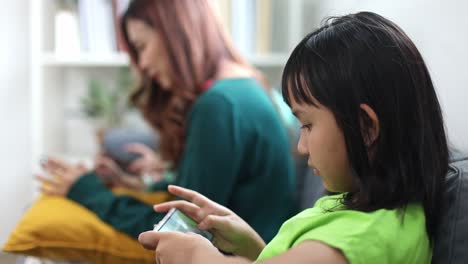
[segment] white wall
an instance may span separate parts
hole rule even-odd
[[[324,0],[305,0],[309,5],[306,12],[311,12],[315,15],[303,17],[315,17],[305,24],[317,26],[319,21],[325,16],[334,15],[341,15],[361,11],[370,11],[378,13],[398,24],[412,39],[422,54],[429,68],[443,107],[449,139],[453,145],[468,152],[468,29],[468,1],[460,0]],[[314,28],[309,27],[309,32]]]
[[[32,178],[30,174],[30,127],[29,58],[29,0],[16,0],[14,1],[3,1],[0,10],[0,118],[0,235],[0,244],[3,245],[8,235],[23,212],[27,204],[31,200]]]

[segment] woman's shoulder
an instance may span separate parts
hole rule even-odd
[[[252,92],[259,91],[265,91],[265,89],[255,78],[249,77],[239,77],[233,78],[220,79],[214,82],[211,88],[204,93],[208,95],[213,94],[223,95],[229,97],[234,96],[238,96],[247,93],[250,95]]]
[[[207,90],[199,96],[194,104],[193,109],[206,108],[212,108],[227,107],[227,105],[234,108],[251,107],[264,107],[272,103],[264,89],[254,78],[231,78],[229,79],[224,79],[218,80]]]

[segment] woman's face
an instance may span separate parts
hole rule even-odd
[[[137,55],[138,67],[144,74],[146,76],[159,83],[162,89],[170,89],[172,81],[168,65],[169,65],[166,49],[162,41],[159,32],[141,20],[129,18],[126,24],[130,44],[136,49]]]
[[[351,167],[347,155],[345,140],[342,131],[338,126],[332,111],[317,103],[318,107],[305,104],[299,104],[291,99],[291,107],[294,114],[301,123],[301,133],[297,148],[299,153],[308,157],[308,166],[312,168],[315,174],[321,178],[326,189],[332,192],[346,192],[353,191],[354,187]]]

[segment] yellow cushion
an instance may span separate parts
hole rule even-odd
[[[59,260],[70,260],[83,261],[91,263],[110,263],[114,264],[133,263],[155,263],[154,251],[145,250],[137,241],[118,231],[102,221],[93,213],[84,207],[66,198],[49,196],[40,196],[28,210],[13,231],[3,248],[6,252]],[[172,199],[167,192],[142,193],[121,189],[113,190],[116,194],[127,194],[149,204],[156,204]]]

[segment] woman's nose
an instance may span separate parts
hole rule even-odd
[[[140,59],[138,65],[141,71],[145,73],[145,75],[148,75],[148,64],[146,60],[144,59]]]

